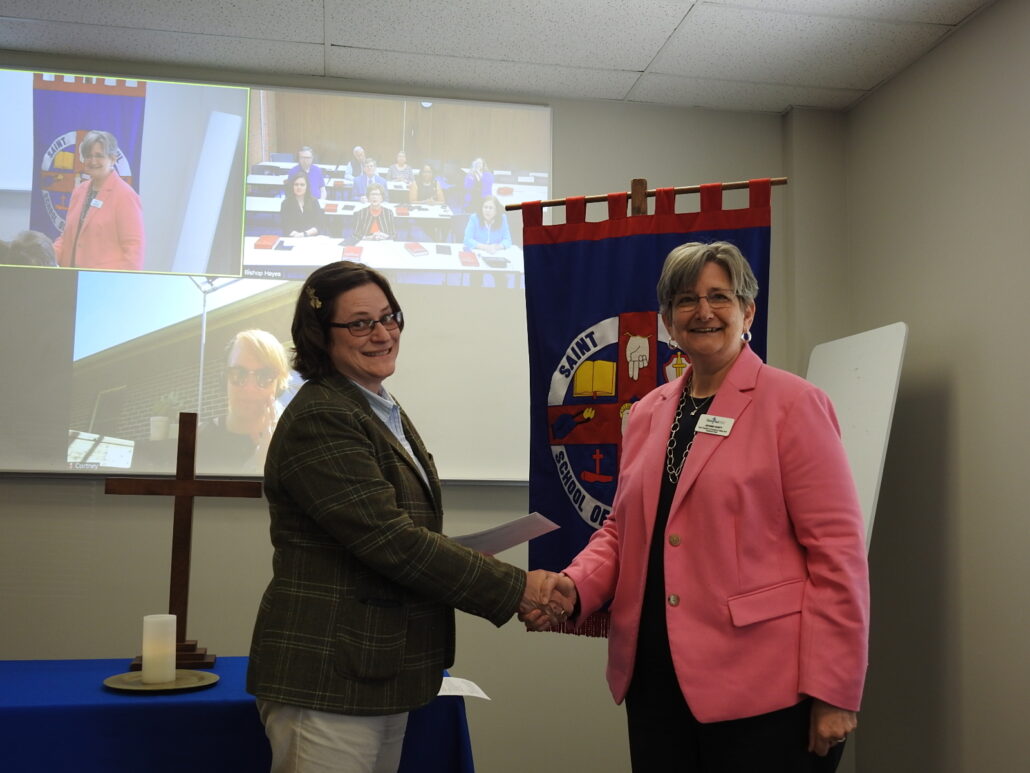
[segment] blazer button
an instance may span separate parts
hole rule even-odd
[[[680,600],[678,594],[670,594],[668,597],[668,601],[669,605],[674,607],[678,605]]]
[[[679,546],[681,542],[681,537],[677,534],[671,534],[668,539],[668,541],[671,546]]]

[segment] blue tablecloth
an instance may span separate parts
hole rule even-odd
[[[269,770],[270,750],[252,698],[245,690],[246,657],[219,657],[213,670],[221,680],[210,688],[180,693],[124,693],[106,689],[102,680],[127,670],[128,660],[0,661],[0,770],[12,773],[56,773],[67,770],[77,773],[182,773],[256,773]],[[473,765],[463,698],[441,697],[410,715],[400,769],[401,773],[473,773]]]

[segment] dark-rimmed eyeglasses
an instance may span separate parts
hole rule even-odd
[[[377,324],[382,325],[385,330],[395,330],[403,323],[403,316],[401,311],[396,311],[385,315],[378,319],[361,319],[345,323],[333,322],[328,323],[329,327],[342,328],[346,328],[353,336],[362,337],[369,336]]]
[[[735,296],[731,293],[727,291],[717,291],[708,294],[699,296],[691,294],[685,294],[675,299],[674,306],[676,310],[689,313],[695,311],[699,306],[702,299],[707,301],[710,308],[715,309],[721,309],[726,308],[733,304],[735,300]]]
[[[265,389],[275,382],[277,377],[274,370],[270,368],[263,368],[256,370],[251,370],[238,366],[230,366],[227,370],[229,380],[234,386],[243,387],[252,376],[258,388]]]

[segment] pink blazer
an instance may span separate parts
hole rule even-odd
[[[698,433],[674,494],[664,542],[667,629],[673,662],[680,687],[695,716],[703,723],[740,718],[785,708],[810,695],[845,709],[858,710],[866,671],[869,606],[868,576],[862,515],[832,406],[826,394],[802,379],[766,365],[745,346],[707,412],[735,421],[728,437]],[[611,515],[565,572],[577,583],[582,618],[612,600],[607,678],[616,703],[624,699],[632,677],[648,558],[668,438],[676,406],[687,375],[653,391],[633,407],[623,440],[618,490]]]
[[[99,190],[79,232],[80,215],[86,200],[90,182],[86,180],[73,190],[68,210],[65,231],[54,243],[59,266],[70,266],[74,247],[76,267],[123,270],[138,270],[143,268],[144,244],[143,216],[139,196],[132,187],[112,171]],[[79,242],[75,248],[77,233]]]

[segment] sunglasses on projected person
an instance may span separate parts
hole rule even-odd
[[[234,386],[243,387],[252,376],[258,388],[265,389],[276,381],[276,374],[274,370],[269,368],[264,368],[256,370],[251,370],[238,366],[232,366],[228,368],[228,379]]]

